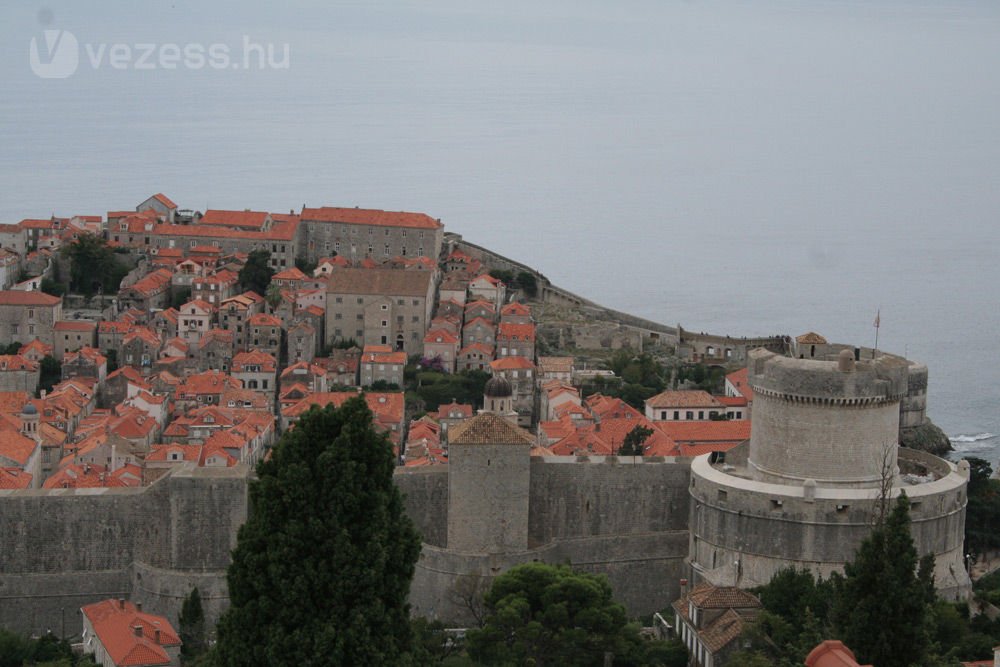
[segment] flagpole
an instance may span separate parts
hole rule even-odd
[[[880,306],[877,310],[876,318],[874,322],[875,332],[875,340],[872,358],[874,359],[877,355],[878,343],[878,337],[880,325]]]

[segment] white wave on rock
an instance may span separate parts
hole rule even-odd
[[[949,436],[949,440],[954,443],[971,443],[996,438],[995,434],[987,432],[973,435],[966,435],[964,434],[956,436]]]

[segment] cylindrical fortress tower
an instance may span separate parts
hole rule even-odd
[[[748,587],[765,584],[784,567],[806,568],[824,577],[841,570],[870,531],[883,494],[893,499],[905,492],[910,501],[911,530],[917,553],[935,555],[935,583],[939,593],[947,598],[963,599],[972,587],[964,563],[963,539],[969,464],[954,464],[924,452],[897,447],[902,413],[922,411],[927,368],[901,357],[830,344],[822,358],[791,358],[760,349],[749,353],[748,382],[754,393],[751,441],[726,452],[724,461],[702,456],[692,460],[690,485],[691,505],[689,561],[693,580]]]
[[[850,487],[855,488],[878,487],[885,475],[895,476],[901,400],[907,393],[906,362],[893,357],[881,357],[868,361],[856,361],[850,350],[843,350],[836,361],[789,358],[758,348],[750,353],[748,380],[754,394],[753,421],[748,464],[754,479],[763,482],[800,485],[807,479],[813,479],[818,486]]]

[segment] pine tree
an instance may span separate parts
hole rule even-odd
[[[625,437],[622,444],[617,453],[621,456],[642,456],[644,452],[644,443],[653,433],[653,429],[639,425],[631,430]]]
[[[371,414],[362,396],[346,401],[341,408],[312,408],[283,436],[272,457],[258,466],[258,479],[250,487],[251,514],[239,534],[228,576],[231,606],[218,625],[218,664],[223,665],[351,665],[406,664],[412,639],[406,600],[421,542],[410,520],[404,515],[401,495],[392,480],[394,466],[392,449],[387,437],[374,431]]]
[[[204,652],[206,644],[205,629],[205,619],[199,590],[196,586],[184,600],[178,620],[178,628],[181,641],[181,655],[187,662]]]
[[[918,663],[924,655],[928,642],[928,568],[932,561],[922,562],[918,577],[918,557],[910,533],[909,502],[904,492],[895,502],[884,523],[875,527],[870,536],[863,541],[852,562],[845,565],[845,574],[838,597],[835,615],[844,643],[854,651],[861,662],[868,662],[884,667],[906,667]]]

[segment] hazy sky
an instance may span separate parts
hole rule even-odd
[[[124,209],[161,190],[184,206],[284,210],[323,204],[418,210],[442,218],[448,228],[539,267],[552,279],[599,300],[658,320],[738,333],[820,331],[835,340],[869,342],[875,308],[883,307],[883,345],[931,364],[932,396],[956,410],[967,387],[996,387],[998,376],[980,359],[997,357],[997,214],[1000,204],[1000,4],[993,2],[463,2],[401,3],[106,2],[6,3],[0,10],[0,220]],[[42,79],[29,66],[30,39],[44,46],[44,29],[68,31],[78,42],[79,66],[67,79]],[[208,51],[213,44],[227,47],[232,63],[195,69],[170,57],[172,48]],[[280,68],[243,67],[243,40],[272,53]],[[995,410],[999,389],[989,399],[972,414]]]

